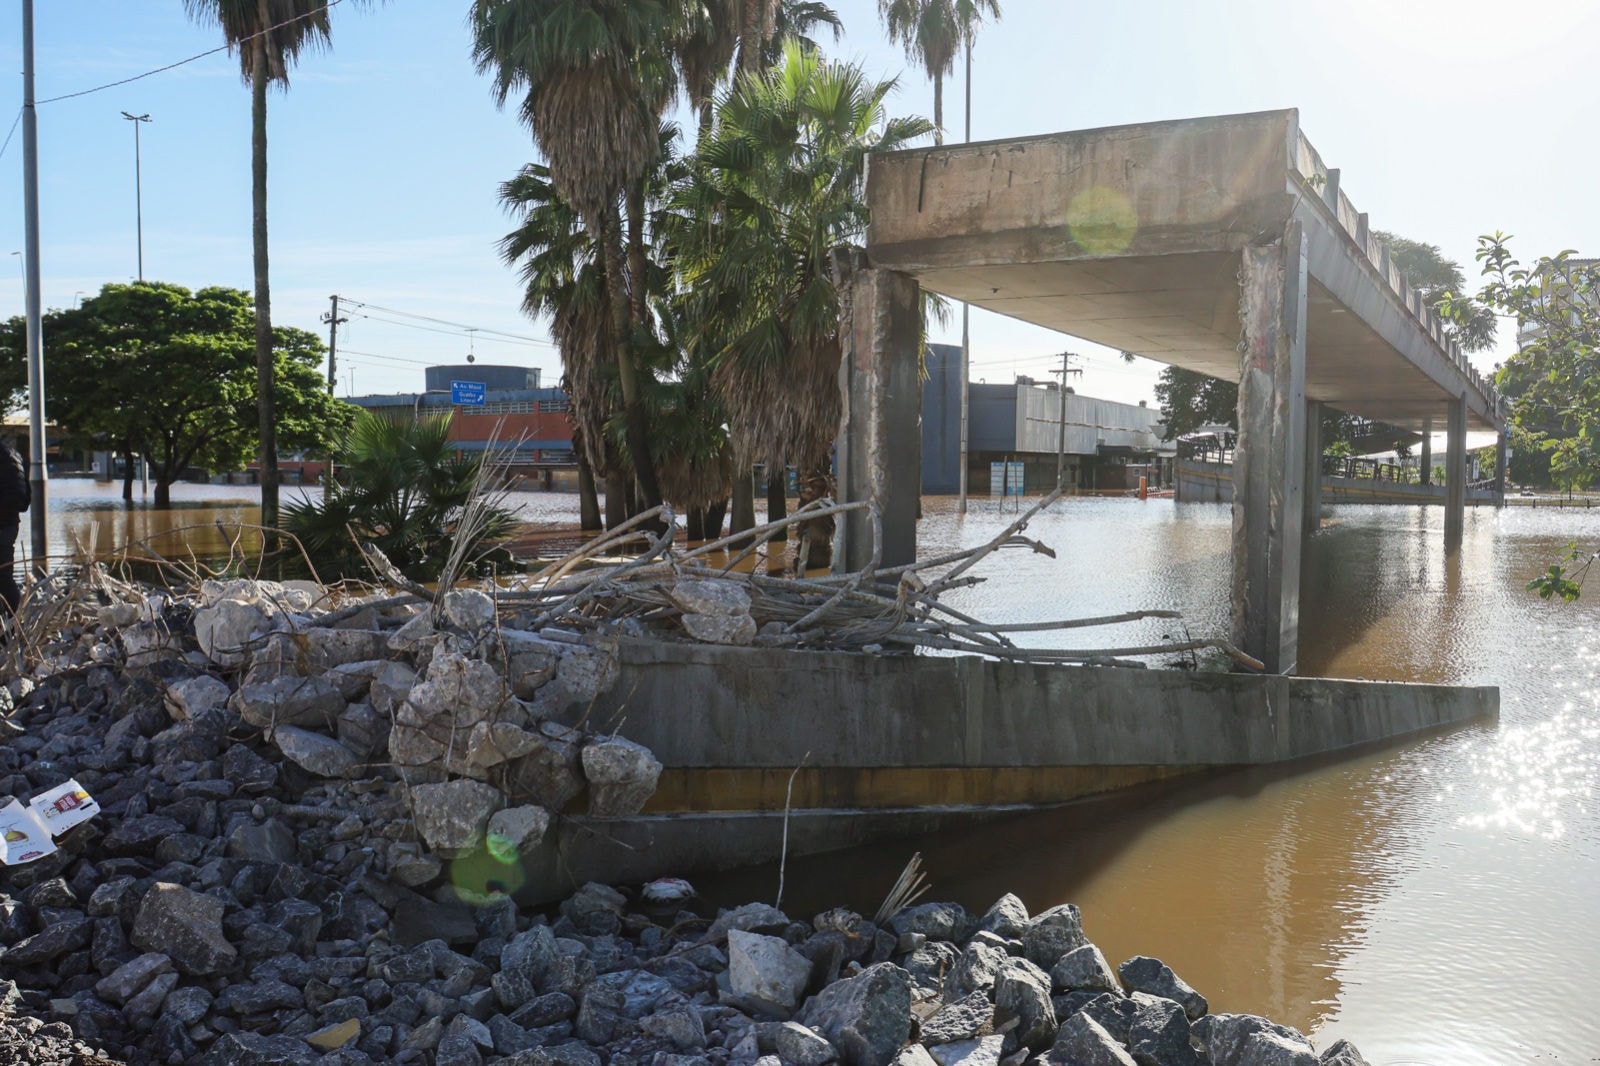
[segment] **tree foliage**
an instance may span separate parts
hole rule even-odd
[[[168,504],[170,485],[187,469],[230,470],[242,468],[256,449],[257,381],[254,348],[255,318],[249,293],[217,286],[194,291],[168,283],[110,284],[75,308],[47,312],[42,323],[47,343],[46,405],[50,418],[78,444],[146,457],[156,481],[156,506]],[[353,416],[351,406],[328,395],[321,369],[325,348],[314,334],[294,328],[274,329],[279,436],[288,449],[325,449]],[[12,375],[24,362],[24,322],[19,316],[0,330],[0,364]]]
[[[1441,313],[1446,298],[1464,292],[1465,284],[1460,265],[1445,258],[1438,246],[1411,240],[1380,230],[1373,235],[1388,245],[1392,262],[1413,288],[1420,292],[1426,305]],[[1461,304],[1446,320],[1448,333],[1466,353],[1484,351],[1493,346],[1497,330],[1497,317],[1493,308],[1481,303]]]
[[[463,513],[474,496],[485,455],[462,453],[450,438],[450,416],[392,420],[361,410],[337,444],[345,474],[340,482],[327,484],[322,495],[291,500],[284,508],[284,528],[297,537],[323,579],[371,574],[358,544],[374,543],[402,573],[419,580],[437,579],[462,528]],[[514,517],[502,508],[490,507],[487,521],[465,533],[472,541],[466,550],[469,563],[485,562],[487,545],[514,527]]]
[[[986,17],[998,20],[1001,14],[999,0],[879,0],[879,12],[890,40],[901,45],[910,61],[921,66],[934,85],[934,131],[936,143],[943,144],[943,81],[953,74],[955,62],[963,46],[969,45]]]

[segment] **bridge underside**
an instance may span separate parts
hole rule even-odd
[[[1241,384],[1235,475],[1233,621],[1234,641],[1279,673],[1293,670],[1297,648],[1300,538],[1316,527],[1319,508],[1320,404],[1423,434],[1434,424],[1448,427],[1446,541],[1461,540],[1467,427],[1504,431],[1502,403],[1391,263],[1388,255],[1299,130],[1297,112],[1291,110],[1131,126],[885,154],[872,159],[867,191],[872,219],[865,262],[855,264],[847,315],[840,495],[879,500],[886,566],[914,554],[915,471],[891,444],[915,433],[915,383],[904,367],[915,360],[918,286],[1014,318]],[[846,518],[839,560],[846,567],[867,564],[873,533],[867,515]]]

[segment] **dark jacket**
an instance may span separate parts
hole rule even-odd
[[[20,513],[26,511],[31,503],[31,488],[25,463],[20,454],[4,439],[0,437],[0,527],[19,525]]]

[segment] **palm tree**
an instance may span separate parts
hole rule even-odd
[[[553,190],[575,209],[600,250],[608,308],[608,330],[623,403],[626,440],[644,505],[653,507],[662,497],[651,459],[639,367],[631,338],[645,305],[626,269],[628,236],[621,211],[624,194],[637,209],[637,190],[659,157],[659,119],[677,86],[673,51],[688,29],[691,0],[475,0],[471,12],[477,68],[494,76],[496,94],[502,105],[516,93],[522,95],[521,114],[546,158]]]
[[[288,73],[304,49],[326,46],[330,41],[328,0],[183,0],[187,14],[195,21],[220,27],[229,50],[238,53],[243,78],[252,90],[253,261],[256,320],[255,332],[258,387],[259,449],[263,526],[270,529],[277,525],[279,509],[274,357],[270,301],[267,212],[267,177],[266,92],[273,83],[288,87]]]
[[[862,239],[867,219],[863,185],[867,152],[900,147],[933,129],[924,119],[888,119],[883,104],[895,81],[871,82],[859,66],[827,62],[812,50],[790,42],[776,67],[758,77],[741,78],[720,101],[713,136],[701,148],[690,180],[679,183],[669,240],[688,311],[688,345],[713,368],[713,380],[727,409],[740,470],[757,457],[792,463],[805,471],[823,470],[839,424],[839,297],[830,266],[833,249]]]
[[[910,60],[921,65],[934,84],[934,119],[936,143],[943,144],[943,80],[953,73],[955,61],[962,47],[970,44],[986,15],[998,20],[1001,14],[998,0],[879,0],[879,12],[891,41],[901,44]]]

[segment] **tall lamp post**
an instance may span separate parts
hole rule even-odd
[[[152,121],[150,114],[135,115],[123,110],[122,117],[134,123],[136,154],[136,215],[138,262],[138,281],[143,282],[142,251],[142,185],[139,130],[141,125]]]

